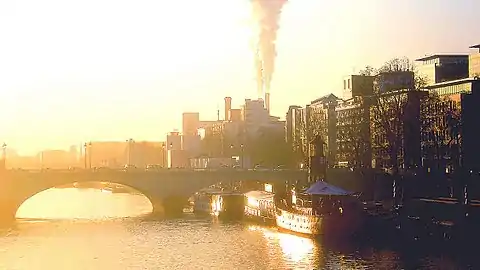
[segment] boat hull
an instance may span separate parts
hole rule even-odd
[[[245,220],[257,223],[268,225],[275,225],[276,223],[275,215],[274,214],[264,213],[267,211],[262,211],[262,210],[247,206],[246,205],[245,208],[244,216]]]
[[[311,215],[296,213],[292,211],[288,211],[283,209],[277,208],[276,215],[276,224],[280,230],[289,231],[296,233],[307,235],[317,235],[322,233],[323,218]]]
[[[195,198],[194,204],[193,207],[193,212],[196,214],[203,215],[207,215],[212,213],[213,211],[212,203],[210,197],[203,196],[205,197],[199,197]]]
[[[280,230],[287,231],[299,234],[311,236],[334,237],[336,238],[340,237],[350,237],[361,228],[361,220],[355,215],[328,215],[320,216],[293,211],[277,208],[276,215],[276,224]]]

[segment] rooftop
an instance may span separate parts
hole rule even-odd
[[[323,96],[311,102],[311,104],[320,103],[326,103],[334,101],[341,100],[333,94],[329,94],[324,96]]]
[[[426,61],[439,58],[468,58],[468,54],[432,54],[434,55],[425,56],[421,58],[415,59],[415,61]]]
[[[472,49],[479,49],[479,53],[480,51],[480,44],[476,44],[478,45],[473,45],[468,48]]]

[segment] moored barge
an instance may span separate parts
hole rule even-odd
[[[363,217],[359,201],[353,193],[331,185],[322,181],[318,181],[307,190],[297,195],[292,189],[292,199],[289,203],[285,198],[276,203],[276,223],[279,229],[295,233],[312,236],[322,235],[324,237],[349,237],[359,229],[363,221]]]

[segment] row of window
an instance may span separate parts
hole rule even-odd
[[[466,93],[470,93],[471,91],[471,84],[457,84],[459,85],[454,85],[442,87],[433,90],[439,95],[442,96],[447,96],[457,94]]]

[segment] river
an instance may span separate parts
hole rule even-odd
[[[66,188],[67,189],[51,189],[41,193],[30,199],[22,205],[17,214],[17,222],[0,227],[0,269],[12,270],[17,269],[154,269],[471,269],[466,261],[460,263],[458,257],[436,254],[413,252],[411,247],[407,247],[401,252],[393,248],[362,246],[344,243],[326,244],[297,236],[278,232],[273,228],[268,228],[246,224],[220,221],[214,217],[198,218],[188,212],[182,218],[170,219],[153,218],[148,215],[152,209],[148,200],[141,195],[125,194],[114,194],[98,190]]]

